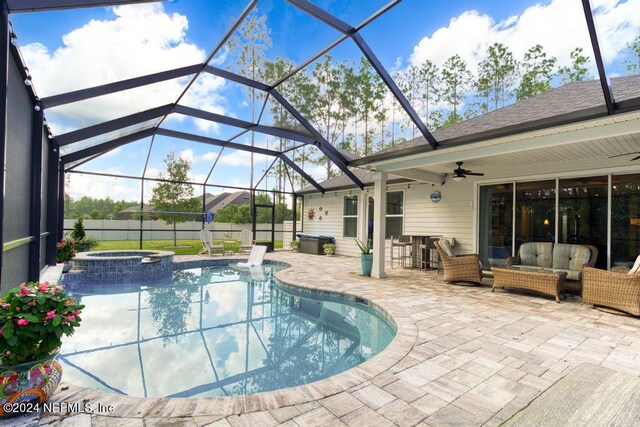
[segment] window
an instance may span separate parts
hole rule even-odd
[[[358,201],[358,195],[349,195],[344,197],[343,218],[343,237],[357,237],[357,223]]]
[[[386,231],[386,238],[388,239],[392,236],[399,236],[403,234],[403,199],[404,193],[401,191],[396,191],[392,192],[387,192],[386,197],[387,200],[386,205],[386,214],[385,219],[386,223],[385,227]]]

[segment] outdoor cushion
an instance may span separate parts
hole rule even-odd
[[[519,253],[521,261],[520,263],[525,266],[536,266],[550,268],[552,267],[552,259],[553,243],[543,242],[527,242],[529,243],[524,243],[520,246]]]
[[[553,249],[553,268],[557,269],[574,270],[581,270],[584,264],[588,263],[592,252],[586,247],[574,244],[569,244],[557,243]],[[570,279],[574,281],[578,279]]]
[[[640,254],[636,259],[636,260],[633,266],[629,271],[628,274],[631,275],[635,274],[640,272]]]
[[[441,248],[446,254],[450,258],[455,256],[453,249],[450,242],[448,240],[444,239],[440,239],[439,241]]]
[[[582,276],[582,270],[576,270],[558,269],[554,268],[553,270],[550,270],[554,273],[558,273],[565,272],[567,273],[566,280],[579,281],[581,280]]]

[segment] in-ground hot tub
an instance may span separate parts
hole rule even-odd
[[[77,270],[86,277],[95,278],[110,278],[134,276],[143,277],[171,274],[173,267],[173,262],[174,252],[164,251],[154,251],[132,250],[130,251],[104,251],[86,252],[78,253],[75,258],[71,260],[72,270]]]

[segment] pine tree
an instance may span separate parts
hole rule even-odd
[[[442,93],[442,98],[450,107],[451,111],[444,125],[450,125],[463,120],[458,111],[460,105],[466,94],[469,85],[472,80],[472,76],[470,72],[467,68],[466,62],[457,54],[447,59],[441,72],[443,84]]]
[[[587,65],[591,58],[583,55],[583,48],[575,48],[570,55],[572,61],[570,66],[566,67],[561,67],[558,72],[561,78],[562,85],[573,82],[586,80],[590,78],[588,71]]]
[[[244,19],[235,35],[229,39],[228,48],[229,53],[236,59],[235,66],[237,73],[255,80],[264,80],[265,58],[265,53],[271,45],[270,30],[266,24],[266,15],[259,16],[254,12]],[[247,89],[249,95],[251,99],[251,119],[255,124],[256,118],[256,102],[265,95],[261,92],[252,87]],[[251,156],[250,187],[253,188],[254,182],[254,154],[252,151]],[[255,132],[251,131],[251,147],[255,146]]]
[[[520,84],[516,91],[516,99],[519,101],[551,90],[551,80],[553,76],[553,71],[557,61],[555,57],[547,58],[547,54],[543,51],[543,47],[539,44],[532,47],[525,53],[522,64],[522,70],[523,72]]]
[[[627,44],[627,57],[624,61],[626,69],[629,74],[640,74],[640,35],[638,35],[633,41]]]
[[[488,49],[486,59],[480,63],[478,72],[479,76],[476,85],[481,94],[485,97],[487,101],[486,110],[489,110],[491,105],[493,110],[497,109],[504,105],[506,97],[515,80],[517,72],[517,64],[511,52],[507,47],[500,43],[494,43]]]

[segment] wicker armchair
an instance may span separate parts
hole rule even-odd
[[[482,274],[480,261],[478,255],[476,254],[449,256],[443,247],[441,242],[439,241],[434,242],[444,269],[444,275],[443,280],[446,282],[470,282],[480,284],[482,279]]]
[[[616,269],[609,271],[587,267],[583,269],[583,274],[582,281],[583,287],[582,294],[584,303],[611,308],[617,310],[632,314],[636,316],[640,316],[640,274],[636,274],[630,275],[625,273],[624,270]]]

